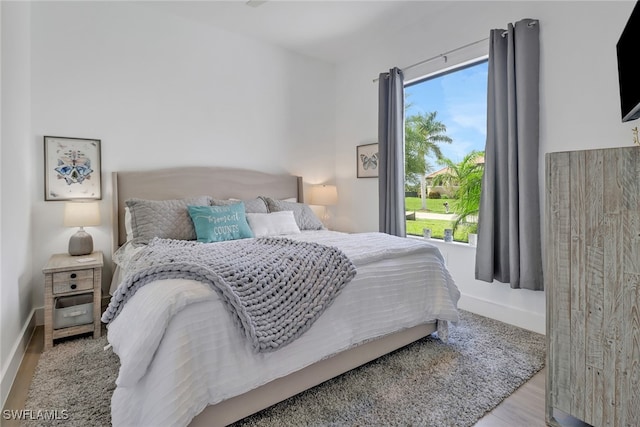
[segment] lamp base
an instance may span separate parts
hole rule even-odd
[[[81,227],[75,234],[70,237],[68,251],[70,255],[75,256],[83,255],[87,255],[93,252],[93,243],[92,236],[89,234]]]
[[[324,211],[322,217],[321,216],[321,221],[323,224],[327,229],[331,229],[331,222],[332,218],[328,208],[326,207],[324,207]]]

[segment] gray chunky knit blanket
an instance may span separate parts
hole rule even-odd
[[[289,343],[309,329],[315,320],[328,308],[344,287],[356,274],[356,267],[339,249],[310,242],[295,241],[282,238],[245,239],[212,244],[156,238],[137,254],[129,266],[129,272],[114,294],[107,309],[103,314],[102,321],[107,324],[115,319],[125,304],[139,288],[150,282],[161,279],[184,278],[209,283],[218,294],[244,335],[249,339],[254,350],[258,352],[272,351]]]

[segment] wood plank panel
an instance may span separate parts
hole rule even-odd
[[[586,209],[572,209],[576,206],[583,206],[586,202],[586,157],[584,152],[572,152],[570,156],[570,191],[569,195],[571,210],[570,214],[571,230],[570,268],[571,290],[571,331],[570,335],[571,343],[571,356],[570,377],[573,385],[571,399],[571,413],[585,415],[585,394],[581,391],[585,390],[586,378],[586,314],[585,310],[586,304],[586,297],[584,283],[586,279],[586,244],[585,240],[586,226]]]
[[[621,183],[623,191],[623,222],[622,227],[623,273],[622,278],[623,307],[620,346],[616,376],[616,391],[618,398],[618,425],[624,426],[633,425],[640,425],[640,409],[637,404],[638,398],[639,350],[637,336],[640,330],[639,306],[640,276],[640,150],[635,147],[628,147],[620,151],[623,158],[622,165]]]
[[[547,425],[557,425],[553,409],[556,404],[556,392],[554,376],[557,351],[555,347],[555,319],[554,314],[555,306],[554,302],[557,286],[555,278],[559,270],[554,258],[557,252],[555,236],[556,218],[558,208],[557,201],[559,196],[555,190],[558,184],[558,175],[554,172],[556,168],[556,159],[560,156],[556,154],[546,154],[545,159],[545,204],[544,243],[545,247],[544,258],[545,266],[544,285],[546,296],[546,353],[545,410],[545,420]]]
[[[587,171],[585,184],[588,189],[584,206],[575,206],[574,209],[582,209],[586,211],[587,231],[586,229],[587,244],[594,247],[603,247],[604,236],[603,223],[603,197],[604,192],[603,188],[604,180],[603,176],[604,170],[602,150],[590,150],[585,152],[585,162]]]
[[[588,192],[586,202],[583,206],[573,206],[574,210],[579,209],[585,210],[587,228],[586,235],[586,266],[587,273],[585,278],[586,320],[585,332],[586,340],[586,363],[589,372],[587,376],[585,392],[585,405],[587,409],[582,419],[583,414],[576,414],[576,416],[593,425],[597,424],[598,419],[601,415],[601,410],[596,409],[597,402],[595,394],[599,386],[597,373],[603,368],[602,336],[604,291],[603,270],[604,257],[603,250],[604,235],[603,224],[604,182],[603,153],[599,150],[585,151],[586,163],[586,168],[589,172],[586,176]]]
[[[606,327],[603,338],[603,363],[604,369],[608,374],[604,377],[605,382],[603,406],[603,418],[602,425],[609,426],[618,425],[617,415],[618,397],[620,393],[620,384],[618,374],[624,362],[621,358],[622,346],[622,340],[625,335],[623,280],[623,261],[624,257],[622,236],[623,232],[622,222],[623,216],[619,213],[605,214],[605,229],[608,237],[605,241],[604,256],[604,313],[603,322]]]
[[[592,369],[593,378],[592,382],[593,386],[592,399],[592,415],[590,424],[597,426],[602,426],[603,420],[603,408],[604,386],[604,377],[603,370],[595,368]]]
[[[625,352],[627,356],[627,368],[626,366],[627,380],[625,385],[624,383],[625,392],[621,397],[621,409],[624,413],[625,421],[625,426],[636,426],[640,425],[640,386],[640,275],[632,274],[625,274],[625,300],[624,298],[625,311],[628,315],[629,331],[625,338]]]
[[[624,229],[623,224],[625,207],[624,200],[624,184],[627,174],[625,170],[625,154],[623,150],[604,150],[604,162],[607,166],[607,171],[604,175],[604,228],[605,232],[604,249],[604,311],[603,322],[607,327],[603,337],[603,350],[604,382],[602,416],[602,426],[613,426],[618,425],[618,400],[620,384],[618,380],[618,370],[624,363],[619,356],[622,344],[621,339],[624,335],[623,300],[623,291]]]
[[[635,211],[628,211],[626,214],[626,219],[624,223],[625,255],[624,261],[625,267],[625,271],[636,274],[640,274],[640,203],[638,207]]]
[[[622,411],[624,425],[640,425],[640,409],[637,404],[637,396],[639,387],[638,378],[638,365],[640,358],[638,347],[638,336],[640,324],[639,314],[640,270],[640,150],[635,147],[631,147],[626,149],[627,155],[625,160],[626,180],[624,184],[625,219],[624,226],[624,271],[630,275],[625,278],[625,287],[631,285],[630,291],[636,296],[625,301],[625,316],[626,334],[630,339],[624,350],[625,361],[624,374],[619,376],[627,381],[625,386],[631,388],[630,402],[625,403],[630,406],[634,406],[631,410],[631,414],[626,410]]]
[[[624,263],[626,272],[640,274],[640,149],[631,146],[630,149],[625,150],[625,165],[624,167],[627,172],[623,178],[624,204],[626,217],[624,223],[624,238],[625,256]]]
[[[570,166],[570,157],[568,153],[563,153],[553,157],[550,167],[550,179],[553,190],[548,193],[550,214],[553,218],[553,227],[550,231],[551,234],[547,240],[550,249],[548,258],[553,274],[553,283],[550,283],[550,297],[549,304],[550,314],[554,327],[550,332],[549,336],[551,348],[556,356],[550,365],[550,375],[554,378],[553,387],[551,394],[552,406],[569,413],[571,407],[571,384],[570,377],[571,353],[570,336],[571,328],[570,307],[571,307],[569,258],[571,233],[569,198],[567,196],[570,190],[569,170]]]

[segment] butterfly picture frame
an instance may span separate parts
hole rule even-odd
[[[357,178],[373,178],[378,177],[379,157],[378,150],[379,152],[379,144],[377,143],[356,146],[357,174]]]
[[[101,199],[101,141],[97,139],[88,139],[64,137],[44,136],[45,186],[45,201],[58,201],[82,199]]]

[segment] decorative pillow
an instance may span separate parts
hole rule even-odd
[[[301,233],[292,211],[279,211],[281,212],[265,213],[247,213],[247,220],[252,231],[255,237],[261,237],[282,235],[297,234]]]
[[[244,200],[234,199],[223,200],[219,199],[212,199],[212,205],[217,206],[225,206],[233,204],[237,204],[239,202],[243,202],[245,206],[245,213],[268,213],[267,205],[263,199],[259,198]]]
[[[187,209],[187,205],[209,205],[211,199],[207,195],[185,199],[175,200],[158,200],[130,199],[125,201],[131,215],[131,226],[132,236],[136,244],[146,244],[155,237],[180,240],[196,240],[195,230]]]
[[[127,207],[125,207],[125,213],[124,217],[125,225],[126,237],[126,241],[129,241],[133,239],[132,221],[130,209]]]
[[[321,221],[314,213],[309,206],[303,203],[290,202],[273,199],[269,197],[263,197],[270,212],[293,211],[296,222],[300,230],[321,230],[325,228]]]
[[[244,204],[242,202],[224,206],[188,206],[188,210],[195,227],[198,241],[206,243],[240,239],[253,237],[253,234],[247,222]]]

